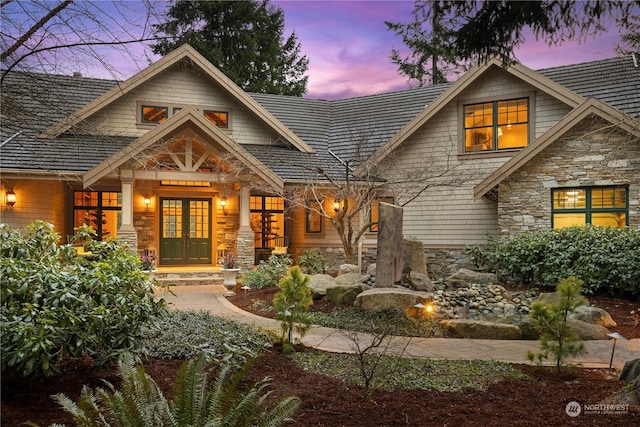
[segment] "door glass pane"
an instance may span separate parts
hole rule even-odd
[[[182,237],[182,200],[162,200],[163,218],[163,238],[178,238]]]
[[[190,238],[209,238],[209,201],[197,201],[190,201]]]

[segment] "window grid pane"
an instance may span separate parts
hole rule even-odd
[[[557,229],[570,226],[589,224],[599,226],[626,227],[628,218],[627,187],[598,187],[596,188],[580,188],[558,189],[552,191],[552,205],[553,227]]]

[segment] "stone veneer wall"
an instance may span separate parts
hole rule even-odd
[[[134,231],[118,231],[117,241],[121,244],[125,244],[129,246],[133,252],[137,252],[138,248],[138,240],[137,233],[134,229]]]
[[[607,122],[595,117],[589,117],[584,120],[570,132],[548,147],[541,153],[499,185],[498,222],[501,234],[508,235],[528,230],[551,229],[551,188],[623,185],[629,185],[629,226],[640,227],[640,143],[639,139],[617,129]]]
[[[237,251],[236,252],[238,260],[240,267],[244,270],[248,270],[253,269],[254,265],[255,251],[255,235],[253,231],[249,230],[248,232],[238,232],[236,240]]]

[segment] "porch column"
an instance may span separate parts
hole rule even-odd
[[[237,237],[237,252],[238,258],[241,268],[246,269],[252,269],[255,264],[255,245],[254,241],[255,237],[254,233],[250,225],[250,190],[248,187],[242,186],[239,192],[239,227]]]
[[[121,219],[121,225],[118,230],[118,240],[122,243],[128,244],[135,253],[137,250],[137,233],[133,224],[133,171],[129,170],[121,170],[121,192],[122,196]]]

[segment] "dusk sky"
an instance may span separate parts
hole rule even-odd
[[[272,4],[282,8],[285,15],[285,38],[293,31],[297,33],[302,51],[309,59],[309,77],[307,98],[333,99],[364,95],[408,88],[407,78],[397,72],[397,67],[390,62],[391,49],[406,50],[400,37],[387,30],[384,21],[399,22],[409,22],[414,5],[414,1],[340,1],[272,0]],[[543,41],[538,42],[532,37],[526,41],[516,53],[518,59],[527,67],[537,69],[607,58],[616,56],[614,49],[620,33],[615,29],[594,39],[590,38],[584,43],[566,42],[559,47],[547,47]],[[55,71],[64,73],[78,71],[88,77],[127,79],[147,66],[149,61],[156,61],[160,57],[152,54],[148,46],[130,47],[136,49],[131,58],[114,49],[107,51],[102,49],[99,55],[113,70],[109,73],[99,61],[91,65],[70,61],[64,65],[66,69]],[[127,21],[136,22],[137,11],[144,8],[140,0],[125,2]],[[111,2],[95,1],[96,7],[104,9],[114,7]],[[168,7],[168,2],[161,1],[155,4],[159,7]],[[128,22],[114,21],[125,29]]]

